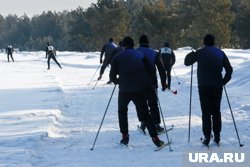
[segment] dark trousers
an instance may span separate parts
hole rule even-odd
[[[171,68],[172,70],[171,66],[169,66],[165,68],[166,70],[168,82],[168,86],[167,84],[169,90],[170,88],[171,90]]]
[[[104,75],[103,74],[106,68],[109,64],[109,63],[108,59],[105,58],[103,63],[101,67],[100,74],[100,75]]]
[[[199,91],[200,101],[202,113],[202,128],[204,136],[205,136],[209,137],[211,134],[211,129],[213,129],[214,134],[220,134],[222,125],[221,114],[220,109],[222,94],[222,88],[210,87],[199,87]]]
[[[119,120],[120,132],[123,134],[128,134],[128,105],[131,100],[135,105],[136,107],[137,114],[139,121],[144,122],[148,130],[151,137],[155,137],[158,135],[153,122],[152,121],[151,116],[150,116],[147,104],[146,97],[144,92],[119,92],[118,101],[118,116]]]
[[[50,69],[50,59],[53,59],[57,65],[61,68],[61,66],[56,59],[54,55],[49,55],[48,58],[47,62],[48,66],[48,69]]]
[[[12,54],[13,53],[7,53],[7,58],[9,63],[9,55],[14,63],[14,60]]]
[[[146,92],[147,103],[148,103],[150,114],[154,124],[159,124],[161,123],[159,109],[158,105],[157,94],[156,89],[152,88],[148,88]]]

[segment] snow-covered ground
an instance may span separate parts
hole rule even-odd
[[[171,146],[173,153],[166,147],[158,152],[154,152],[155,147],[149,136],[144,136],[137,131],[138,120],[136,114],[134,104],[129,104],[129,119],[130,143],[135,149],[131,150],[118,144],[121,138],[119,130],[117,115],[117,95],[118,89],[116,89],[109,107],[98,138],[93,151],[90,151],[95,138],[114,85],[107,85],[109,68],[107,68],[102,80],[98,83],[97,87],[93,89],[99,70],[93,81],[89,83],[99,64],[99,52],[86,53],[72,52],[58,52],[57,58],[64,69],[60,69],[51,59],[51,70],[47,70],[47,66],[44,52],[26,52],[14,53],[15,62],[8,63],[5,53],[0,53],[0,167],[7,167],[126,167],[130,166],[139,167],[161,167],[172,166],[176,167],[202,165],[201,163],[188,163],[188,156],[190,152],[204,152],[208,150],[200,145],[200,137],[202,137],[200,104],[197,91],[196,64],[194,66],[191,132],[191,139],[188,143],[188,135],[190,76],[190,68],[183,65],[185,55],[190,51],[186,47],[175,51],[177,60],[172,73],[172,87],[178,90],[178,94],[174,95],[169,92],[163,92],[159,90],[159,97],[164,116],[165,123],[168,128],[174,125],[174,129],[168,133],[169,137],[173,142]],[[234,69],[233,77],[227,86],[227,90],[233,111],[241,142],[246,145],[240,149],[231,115],[225,95],[223,95],[221,109],[223,121],[221,148],[212,147],[212,152],[219,153],[231,152],[245,153],[245,163],[240,163],[245,166],[249,162],[250,128],[250,72],[250,50],[237,50],[227,49],[225,50]],[[160,138],[167,142],[166,134],[162,134]],[[239,163],[226,163],[227,166],[239,165]],[[178,83],[173,72],[177,74],[180,85]],[[221,162],[214,165],[222,166]]]

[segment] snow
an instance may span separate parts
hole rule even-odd
[[[114,85],[107,85],[109,68],[107,68],[103,77],[94,90],[93,87],[98,76],[99,70],[90,84],[89,82],[99,65],[99,52],[84,53],[76,52],[58,52],[57,59],[64,69],[60,69],[51,59],[51,69],[48,71],[44,52],[22,52],[14,53],[15,62],[7,62],[6,54],[0,53],[0,138],[0,167],[77,167],[81,166],[88,167],[119,167],[136,166],[151,167],[172,166],[177,167],[186,166],[188,153],[192,151],[206,151],[206,148],[202,147],[199,140],[202,136],[201,125],[201,114],[197,90],[196,63],[194,67],[192,109],[191,132],[191,139],[188,143],[189,98],[190,88],[190,68],[183,65],[185,55],[190,51],[190,46],[176,50],[177,61],[174,70],[178,77],[180,86],[172,72],[172,88],[179,90],[177,95],[159,90],[159,97],[167,129],[174,125],[174,130],[167,133],[173,142],[171,145],[173,152],[167,147],[157,152],[153,151],[155,147],[149,136],[144,136],[137,131],[138,120],[136,114],[134,104],[129,105],[129,116],[130,143],[135,149],[131,150],[118,144],[121,138],[119,130],[117,111],[117,97],[118,89],[116,89],[107,112],[93,151],[90,151],[112,92]],[[226,87],[241,141],[245,146],[240,148],[231,115],[225,95],[223,95],[221,109],[223,121],[221,149],[214,148],[213,152],[246,152],[246,159],[250,158],[248,153],[250,142],[250,135],[249,131],[250,125],[250,94],[249,90],[250,84],[249,70],[250,66],[250,50],[244,50],[224,49],[234,69],[232,79]],[[164,134],[159,137],[167,142],[166,134]]]

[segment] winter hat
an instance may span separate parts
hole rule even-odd
[[[214,40],[215,42],[215,37],[211,34],[207,34],[204,38],[204,45],[211,46],[213,46],[215,44]]]
[[[113,42],[113,38],[111,36],[109,39],[109,42]]]
[[[142,44],[149,44],[149,43],[147,35],[144,34],[140,36],[139,43]]]
[[[164,45],[164,47],[169,47],[169,43],[167,42],[165,42]]]
[[[123,45],[126,47],[134,47],[134,42],[132,38],[128,36],[126,36],[123,40]]]

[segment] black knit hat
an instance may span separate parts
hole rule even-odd
[[[204,45],[210,46],[213,46],[215,44],[214,40],[215,42],[215,37],[211,34],[207,34],[204,38],[204,43],[203,41]]]
[[[164,47],[169,47],[169,43],[167,42],[165,42],[164,45]]]
[[[129,36],[126,36],[123,40],[123,46],[128,47],[134,47],[134,43],[133,39]]]
[[[147,35],[144,34],[140,36],[139,43],[142,44],[149,44],[149,41]]]

